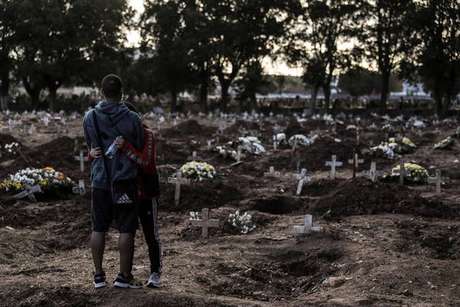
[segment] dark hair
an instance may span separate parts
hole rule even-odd
[[[109,74],[102,79],[101,86],[102,92],[105,97],[109,99],[121,99],[123,86],[122,81],[120,77],[114,74]]]
[[[129,110],[138,114],[139,114],[139,113],[137,109],[133,104],[129,102],[125,102],[125,104]]]

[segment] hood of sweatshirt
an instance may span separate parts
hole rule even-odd
[[[120,120],[124,118],[124,116],[130,112],[128,108],[125,104],[121,103],[102,101],[101,102],[97,104],[96,109],[97,111],[107,115],[110,116],[110,117],[114,124],[117,124]]]

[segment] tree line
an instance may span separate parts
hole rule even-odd
[[[115,72],[123,76],[129,90],[148,94],[169,93],[171,98],[171,109],[175,110],[179,94],[185,91],[196,92],[202,111],[208,111],[208,91],[218,83],[221,93],[221,108],[226,109],[230,101],[230,89],[235,88],[239,98],[250,106],[255,105],[255,95],[267,84],[262,63],[263,58],[281,59],[304,69],[303,81],[312,90],[314,102],[320,89],[324,94],[326,108],[330,106],[332,80],[341,74],[352,83],[354,79],[361,85],[351,89],[357,94],[380,93],[380,106],[385,109],[389,96],[391,79],[395,76],[424,84],[432,93],[438,113],[445,113],[460,90],[460,3],[456,0],[203,0],[145,0],[145,10],[139,20],[134,22],[134,13],[125,0],[2,0],[0,6],[0,96],[8,96],[11,82],[23,85],[33,103],[38,105],[42,93],[46,90],[51,103],[56,100],[56,90],[63,85],[95,85],[105,73]],[[139,48],[126,48],[126,30],[138,29],[142,37]],[[370,76],[377,76],[378,82],[362,84]]]

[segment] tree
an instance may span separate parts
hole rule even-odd
[[[48,89],[51,110],[56,99],[56,92],[64,83],[86,82],[94,84],[96,73],[99,81],[103,74],[109,71],[104,66],[121,49],[124,39],[123,30],[128,24],[131,14],[126,0],[117,0],[113,1],[105,0],[98,1],[82,0],[20,0],[15,2],[16,10],[22,14],[16,26],[16,44],[15,48],[18,66],[17,74],[31,98],[34,105],[38,105],[40,95],[44,88]],[[110,71],[117,66],[111,62]]]
[[[183,1],[176,0],[172,1],[150,1],[146,3],[146,8],[141,20],[142,35],[144,48],[151,50],[154,54],[152,60],[152,72],[158,87],[171,95],[171,111],[176,113],[178,95],[193,84],[194,71],[191,64],[192,60],[190,52],[193,48],[195,42],[193,37],[189,37],[185,35],[184,8]]]
[[[301,10],[300,0],[234,0],[224,1],[202,0],[203,10],[207,16],[206,25],[210,32],[209,47],[212,55],[211,66],[220,83],[223,109],[225,109],[229,101],[229,90],[231,86],[241,69],[255,60],[271,54],[275,44],[287,33],[287,27],[293,18],[297,17]]]
[[[371,71],[361,67],[356,67],[350,69],[346,72],[340,76],[339,84],[338,87],[345,91],[353,97],[356,98],[367,95],[370,95],[374,93],[380,93],[381,89],[381,78],[377,72]]]
[[[256,94],[265,92],[268,87],[270,86],[270,82],[266,79],[263,73],[263,68],[259,61],[253,61],[247,66],[246,70],[242,76],[238,79],[235,82],[237,86],[238,98],[241,102],[248,101],[249,103],[249,109],[254,110],[257,105],[257,101]]]
[[[15,13],[15,8],[13,5],[13,1],[5,0],[0,2],[0,101],[4,99],[9,95],[10,81],[10,77],[13,67],[12,48],[14,46],[15,32],[15,26],[19,15]]]
[[[425,0],[416,2],[416,8],[406,21],[411,27],[406,34],[407,38],[416,41],[416,47],[408,51],[406,57],[407,61],[403,67],[403,74],[411,76],[416,79],[418,76],[423,81],[427,89],[431,90],[436,104],[437,113],[442,116],[446,114],[450,107],[452,101],[460,91],[460,33],[458,25],[460,24],[460,2],[453,0]]]
[[[287,52],[290,58],[290,62],[299,63],[305,67],[305,72],[304,79],[306,83],[312,85],[315,93],[320,86],[323,89],[326,103],[326,109],[328,109],[330,104],[331,90],[331,84],[336,74],[350,66],[354,59],[353,54],[350,49],[343,43],[356,35],[356,26],[358,19],[358,7],[354,0],[340,1],[333,0],[323,1],[314,0],[306,2],[304,14],[299,20],[298,24],[295,29],[296,33],[294,43],[289,46]]]
[[[390,79],[393,72],[399,65],[405,51],[411,48],[404,35],[401,35],[406,27],[407,13],[413,10],[413,0],[361,0],[360,12],[362,23],[359,25],[360,31],[357,32],[360,46],[368,62],[376,65],[381,75],[380,105],[385,109],[389,97],[390,87]]]

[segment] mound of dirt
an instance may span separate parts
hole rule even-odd
[[[65,175],[74,179],[83,177],[79,169],[79,162],[75,160],[76,153],[74,153],[74,149],[75,143],[74,139],[65,136],[56,139],[48,143],[39,146],[35,148],[23,151],[23,155],[16,158],[13,163],[0,169],[0,178],[6,177],[9,174],[15,173],[17,171],[29,167],[41,168],[44,167],[52,167],[58,171],[62,171]],[[89,171],[88,166],[85,170]]]
[[[242,134],[242,130],[246,130],[247,132],[252,131],[258,131],[260,130],[260,126],[259,124],[255,122],[251,122],[242,120],[238,120],[232,125],[224,130],[224,134],[226,135],[230,135],[243,136]]]
[[[289,214],[290,213],[297,212],[301,209],[305,208],[309,204],[305,204],[304,201],[294,197],[276,195],[263,198],[252,199],[246,202],[245,206],[250,210],[254,210],[266,213],[277,215]]]
[[[323,214],[327,217],[338,217],[342,216],[385,213],[411,214],[429,217],[437,217],[446,218],[458,216],[459,212],[458,208],[453,208],[443,204],[434,202],[420,197],[418,193],[403,186],[379,182],[374,183],[367,179],[363,178],[357,178],[348,181],[331,194],[317,201],[313,208],[316,213]]]
[[[190,185],[181,185],[181,198],[179,206],[175,206],[174,197],[175,185],[171,184],[163,184],[161,187],[161,194],[160,203],[163,210],[168,211],[179,211],[179,212],[195,210],[200,210],[203,208],[218,208],[237,200],[241,199],[242,195],[238,189],[225,183],[220,180],[216,180],[199,183],[194,183]]]
[[[169,138],[186,138],[189,136],[197,136],[208,137],[214,134],[217,129],[213,127],[209,127],[200,125],[196,120],[189,120],[184,122],[183,122],[174,127],[167,129],[161,131],[161,136]]]

